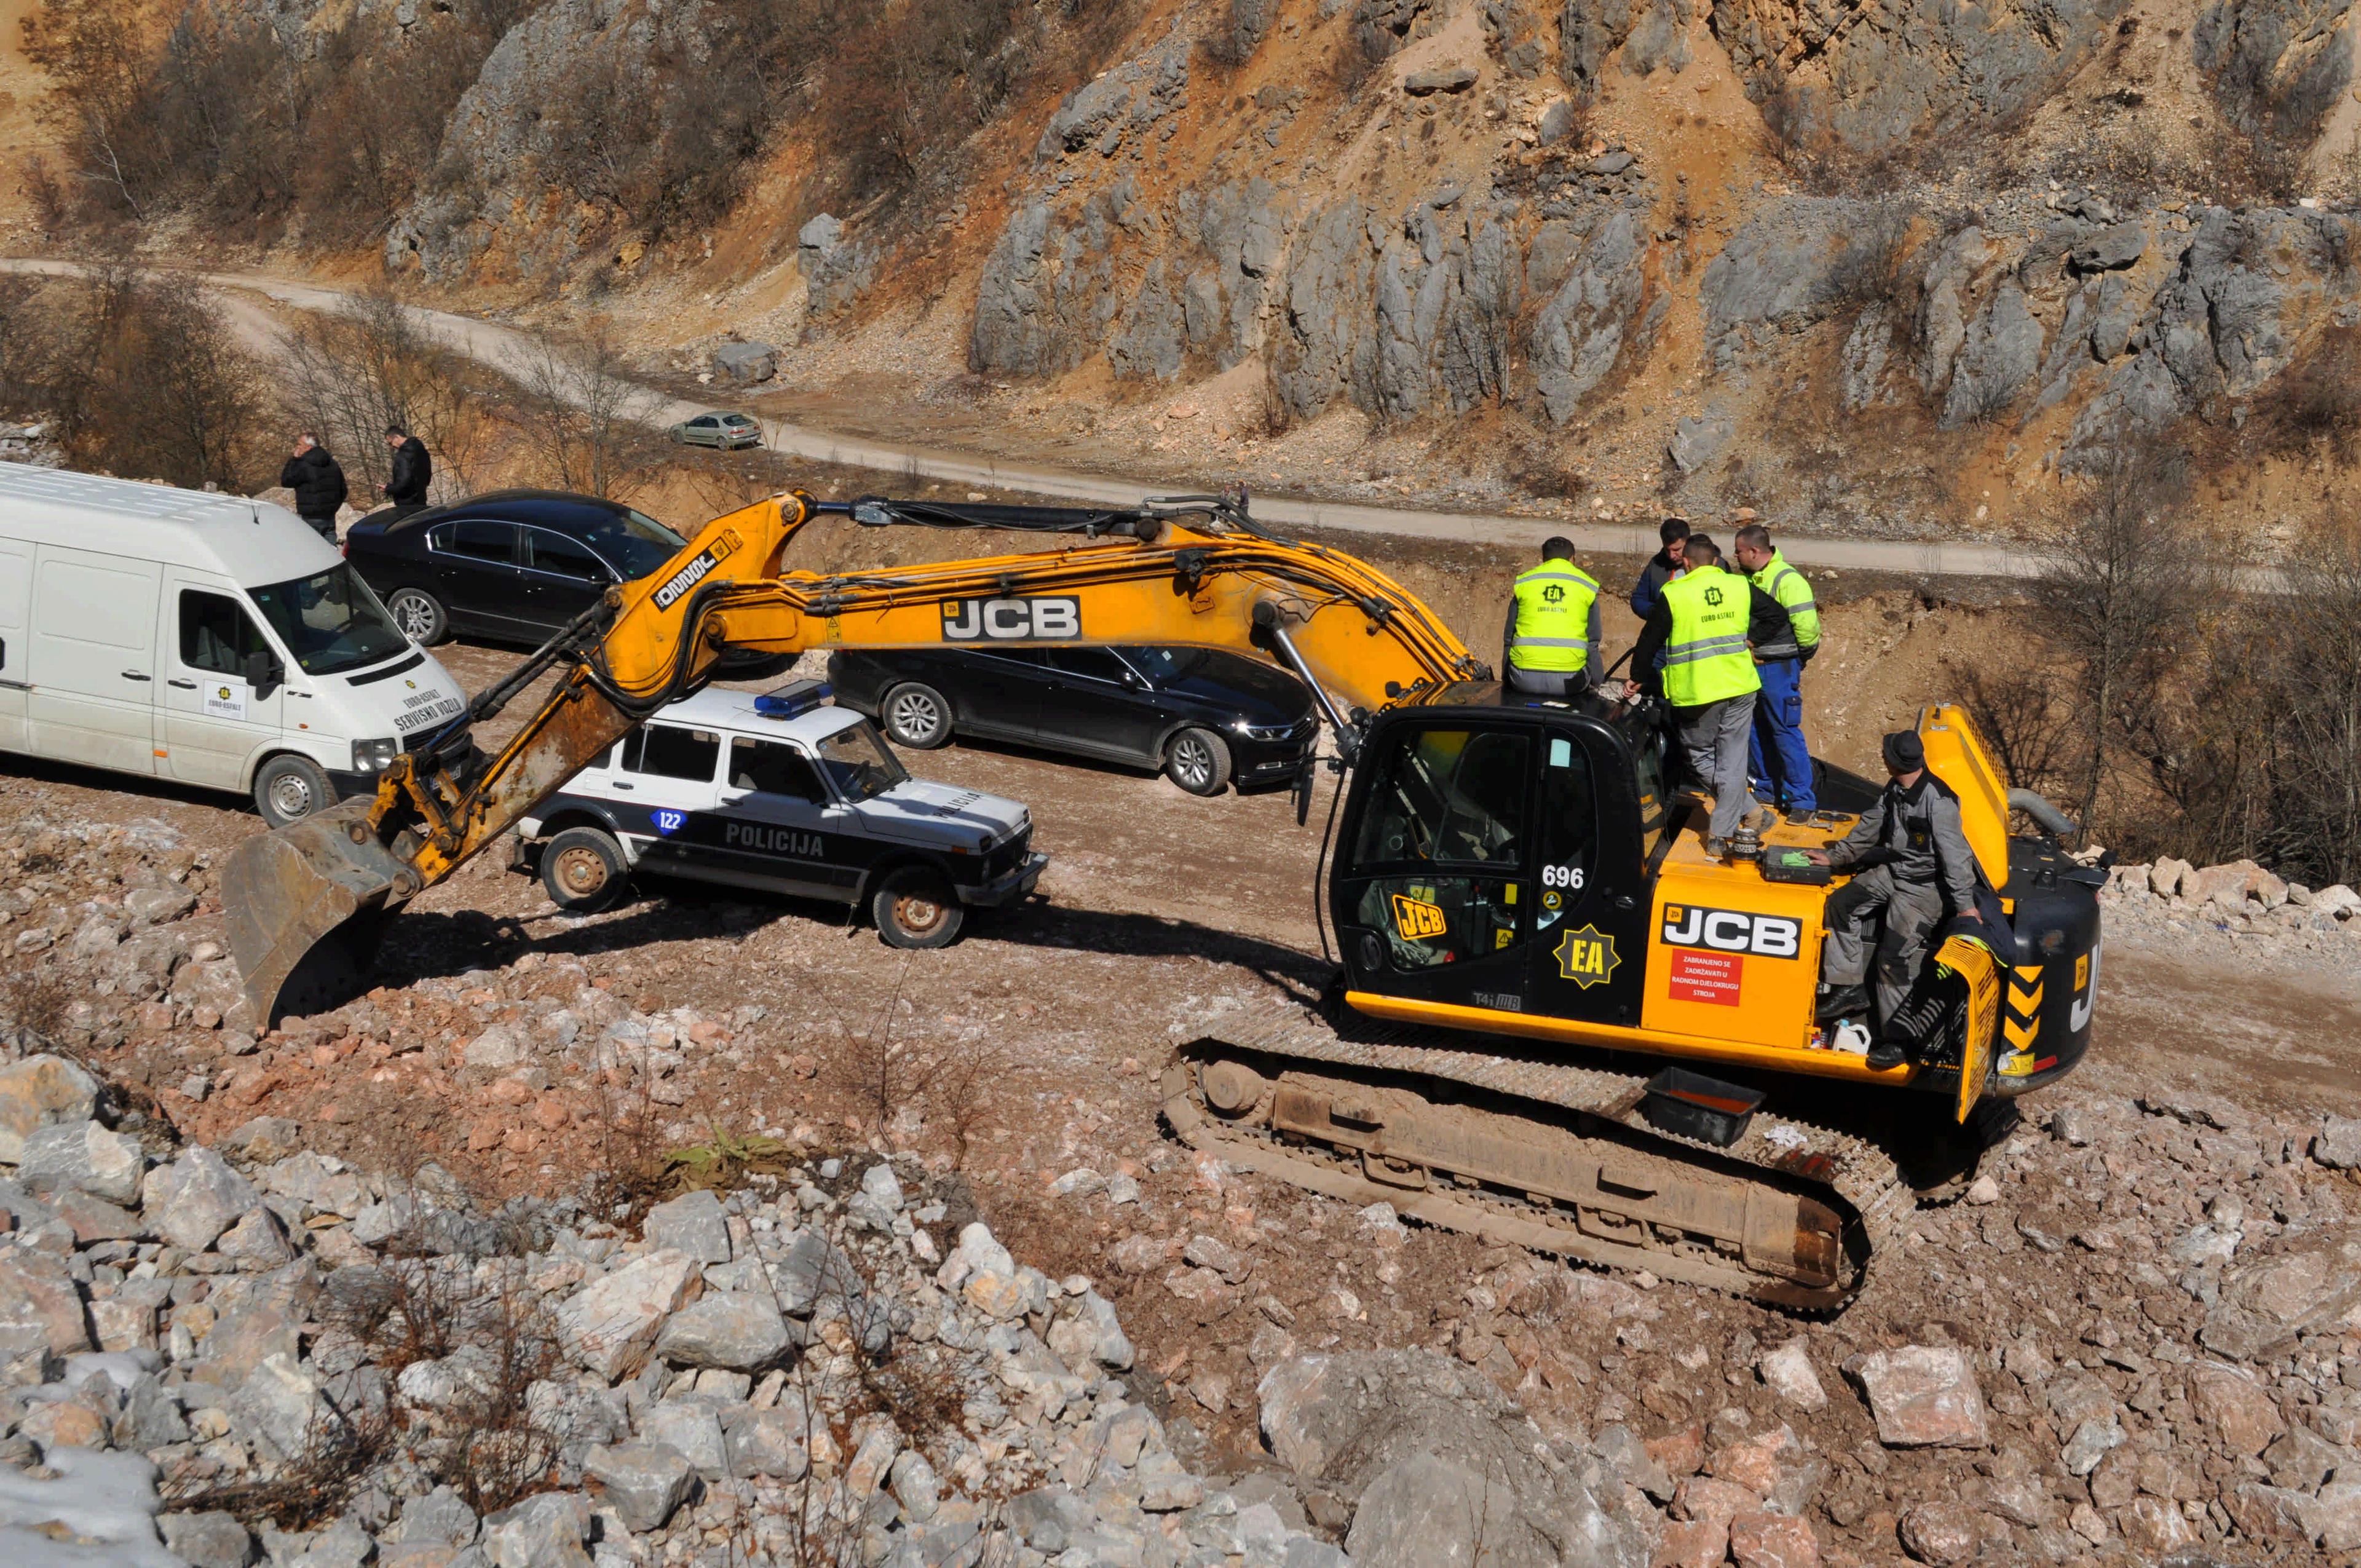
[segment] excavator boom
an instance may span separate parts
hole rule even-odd
[[[797,490],[712,520],[665,568],[619,588],[473,703],[466,718],[389,766],[375,793],[240,845],[224,872],[232,944],[258,1025],[332,1002],[362,983],[385,914],[452,874],[642,719],[701,685],[729,652],[792,655],[815,648],[1161,643],[1227,650],[1286,667],[1310,685],[1348,759],[1361,722],[1402,695],[1489,674],[1427,607],[1387,576],[1349,555],[1263,533],[1239,497],[1174,497],[1121,510],[961,506],[878,499],[824,504]],[[856,574],[783,570],[781,556],[800,529],[830,513],[863,525],[1009,530],[1060,535],[1060,548]],[[494,755],[477,751],[469,733],[549,670],[559,674],[554,691]]]

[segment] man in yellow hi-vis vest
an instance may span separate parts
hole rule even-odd
[[[1705,848],[1718,857],[1741,825],[1763,828],[1776,818],[1758,806],[1748,787],[1747,762],[1754,705],[1761,687],[1753,649],[1793,638],[1788,616],[1774,598],[1721,565],[1721,552],[1709,537],[1693,532],[1684,546],[1686,574],[1666,584],[1631,655],[1634,674],[1674,708],[1693,780],[1715,796]]]
[[[1812,761],[1802,729],[1801,673],[1817,651],[1820,638],[1820,621],[1811,584],[1777,552],[1766,529],[1750,523],[1737,531],[1733,554],[1752,584],[1771,595],[1790,616],[1791,635],[1785,642],[1755,647],[1762,689],[1755,710],[1750,757],[1751,775],[1762,784],[1769,803],[1785,811],[1791,821],[1805,817],[1817,808]]]
[[[1504,636],[1504,681],[1509,691],[1530,696],[1564,698],[1578,693],[1589,685],[1593,657],[1600,644],[1599,584],[1572,562],[1574,547],[1570,540],[1554,536],[1543,544],[1541,564],[1520,575],[1515,581]]]

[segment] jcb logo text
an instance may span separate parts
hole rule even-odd
[[[1008,598],[949,601],[942,606],[942,632],[946,641],[1063,640],[1081,636],[1079,599],[1071,596],[1030,598]]]
[[[1801,924],[1794,918],[1670,904],[1664,909],[1661,938],[1666,945],[1784,959],[1799,957]]]

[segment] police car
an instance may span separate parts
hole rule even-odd
[[[1049,856],[1030,851],[1030,813],[1020,802],[911,777],[866,717],[829,704],[828,685],[801,679],[761,696],[709,688],[673,705],[635,729],[520,823],[516,870],[537,873],[559,909],[586,914],[614,903],[631,874],[641,871],[868,906],[884,941],[897,948],[939,948],[955,939],[968,906],[996,906],[1023,899],[1036,885]]]

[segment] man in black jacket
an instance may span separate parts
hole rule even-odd
[[[386,434],[392,455],[389,479],[382,488],[389,501],[397,509],[411,510],[424,506],[432,475],[432,463],[425,444],[397,424],[389,426]]]
[[[1653,615],[1665,583],[1686,569],[1682,549],[1692,530],[1687,520],[1676,516],[1664,518],[1659,531],[1663,548],[1646,563],[1627,600],[1634,615],[1644,623]]]
[[[297,514],[333,545],[337,542],[335,519],[349,492],[344,471],[313,433],[307,433],[301,437],[280,476],[280,484],[293,490]]]

